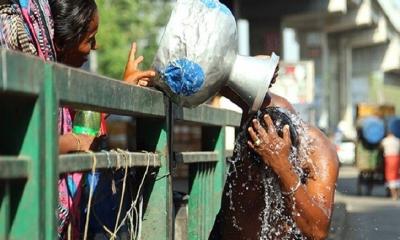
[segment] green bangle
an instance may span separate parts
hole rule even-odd
[[[99,132],[91,128],[79,126],[74,126],[73,129],[73,133],[78,134],[83,134],[93,136],[95,136],[93,137],[97,136],[98,133]]]

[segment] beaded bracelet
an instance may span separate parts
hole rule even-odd
[[[297,191],[301,184],[301,182],[300,178],[299,178],[297,183],[295,187],[294,188],[290,188],[290,190],[291,191],[287,192],[282,191],[282,195],[286,196],[291,195],[292,195]]]
[[[74,133],[71,133],[71,134],[76,141],[77,143],[77,150],[75,151],[81,151],[81,143],[79,137],[78,139],[78,135],[77,137]]]

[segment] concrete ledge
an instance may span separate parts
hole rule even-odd
[[[327,240],[340,240],[344,239],[344,237],[346,225],[347,214],[348,214],[345,203],[340,202],[334,204],[334,207],[331,221],[330,230]]]

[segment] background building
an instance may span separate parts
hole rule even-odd
[[[269,54],[273,51],[281,55],[284,61],[292,62],[310,60],[314,62],[315,69],[314,100],[311,106],[315,112],[315,122],[320,128],[333,132],[337,127],[339,122],[347,137],[351,138],[355,136],[354,125],[356,104],[361,103],[390,104],[395,105],[399,114],[400,107],[400,18],[398,1],[390,0],[276,0],[269,1],[245,0],[224,0],[223,3],[227,4],[238,19],[244,19],[248,21],[249,51],[250,55]]]

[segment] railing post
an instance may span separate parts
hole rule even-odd
[[[10,215],[11,202],[10,189],[10,185],[9,181],[5,180],[1,181],[0,182],[0,239],[7,239],[10,228],[10,220],[11,222]]]
[[[190,164],[190,174],[189,184],[190,188],[189,209],[189,240],[200,240],[207,239],[212,228],[216,214],[217,214],[219,209],[221,196],[224,184],[225,166],[225,127],[202,127],[202,151],[215,151],[218,155],[218,163],[198,163]]]
[[[216,216],[219,210],[220,206],[221,198],[224,186],[225,175],[226,171],[225,143],[225,127],[203,127],[202,132],[202,145],[203,149],[208,151],[212,150],[218,153],[218,161],[215,167],[211,173],[213,177],[212,186],[212,197],[211,202],[213,203],[212,208],[211,216],[208,220],[208,225],[207,240],[209,234],[211,230]]]
[[[55,239],[56,217],[55,213],[56,207],[56,156],[58,145],[56,138],[57,105],[52,76],[52,66],[45,64],[41,61],[36,61],[11,54],[6,58],[2,51],[3,82],[10,83],[12,87],[16,86],[11,80],[17,80],[24,76],[27,84],[20,88],[28,89],[39,89],[37,96],[6,94],[1,96],[0,112],[6,116],[1,118],[0,125],[2,136],[0,142],[0,154],[17,157],[26,157],[30,159],[28,166],[28,179],[6,180],[9,190],[5,191],[3,200],[9,204],[9,210],[4,210],[3,203],[0,211],[3,216],[0,224],[6,223],[5,232],[0,233],[10,239]],[[8,87],[3,85],[4,89]]]
[[[172,141],[171,137],[172,131],[172,116],[171,111],[172,107],[170,102],[166,98],[165,103],[166,115],[165,119],[137,118],[137,142],[138,150],[144,150],[152,152],[156,152],[160,155],[161,166],[156,175],[147,181],[145,188],[144,196],[145,202],[144,201],[145,210],[143,218],[143,222],[142,239],[148,239],[173,240],[173,210],[172,187],[172,178],[170,172],[170,165],[172,158]]]
[[[45,224],[44,239],[51,240],[56,238],[57,217],[56,214],[58,199],[58,188],[57,190],[59,176],[58,175],[58,133],[57,129],[58,117],[58,100],[56,96],[55,83],[53,77],[54,75],[52,65],[46,63],[45,68],[45,79],[39,96],[40,106],[40,115],[41,121],[40,132],[41,130],[40,139],[40,150],[41,172],[42,192],[41,201],[42,205],[41,208],[44,212]]]

